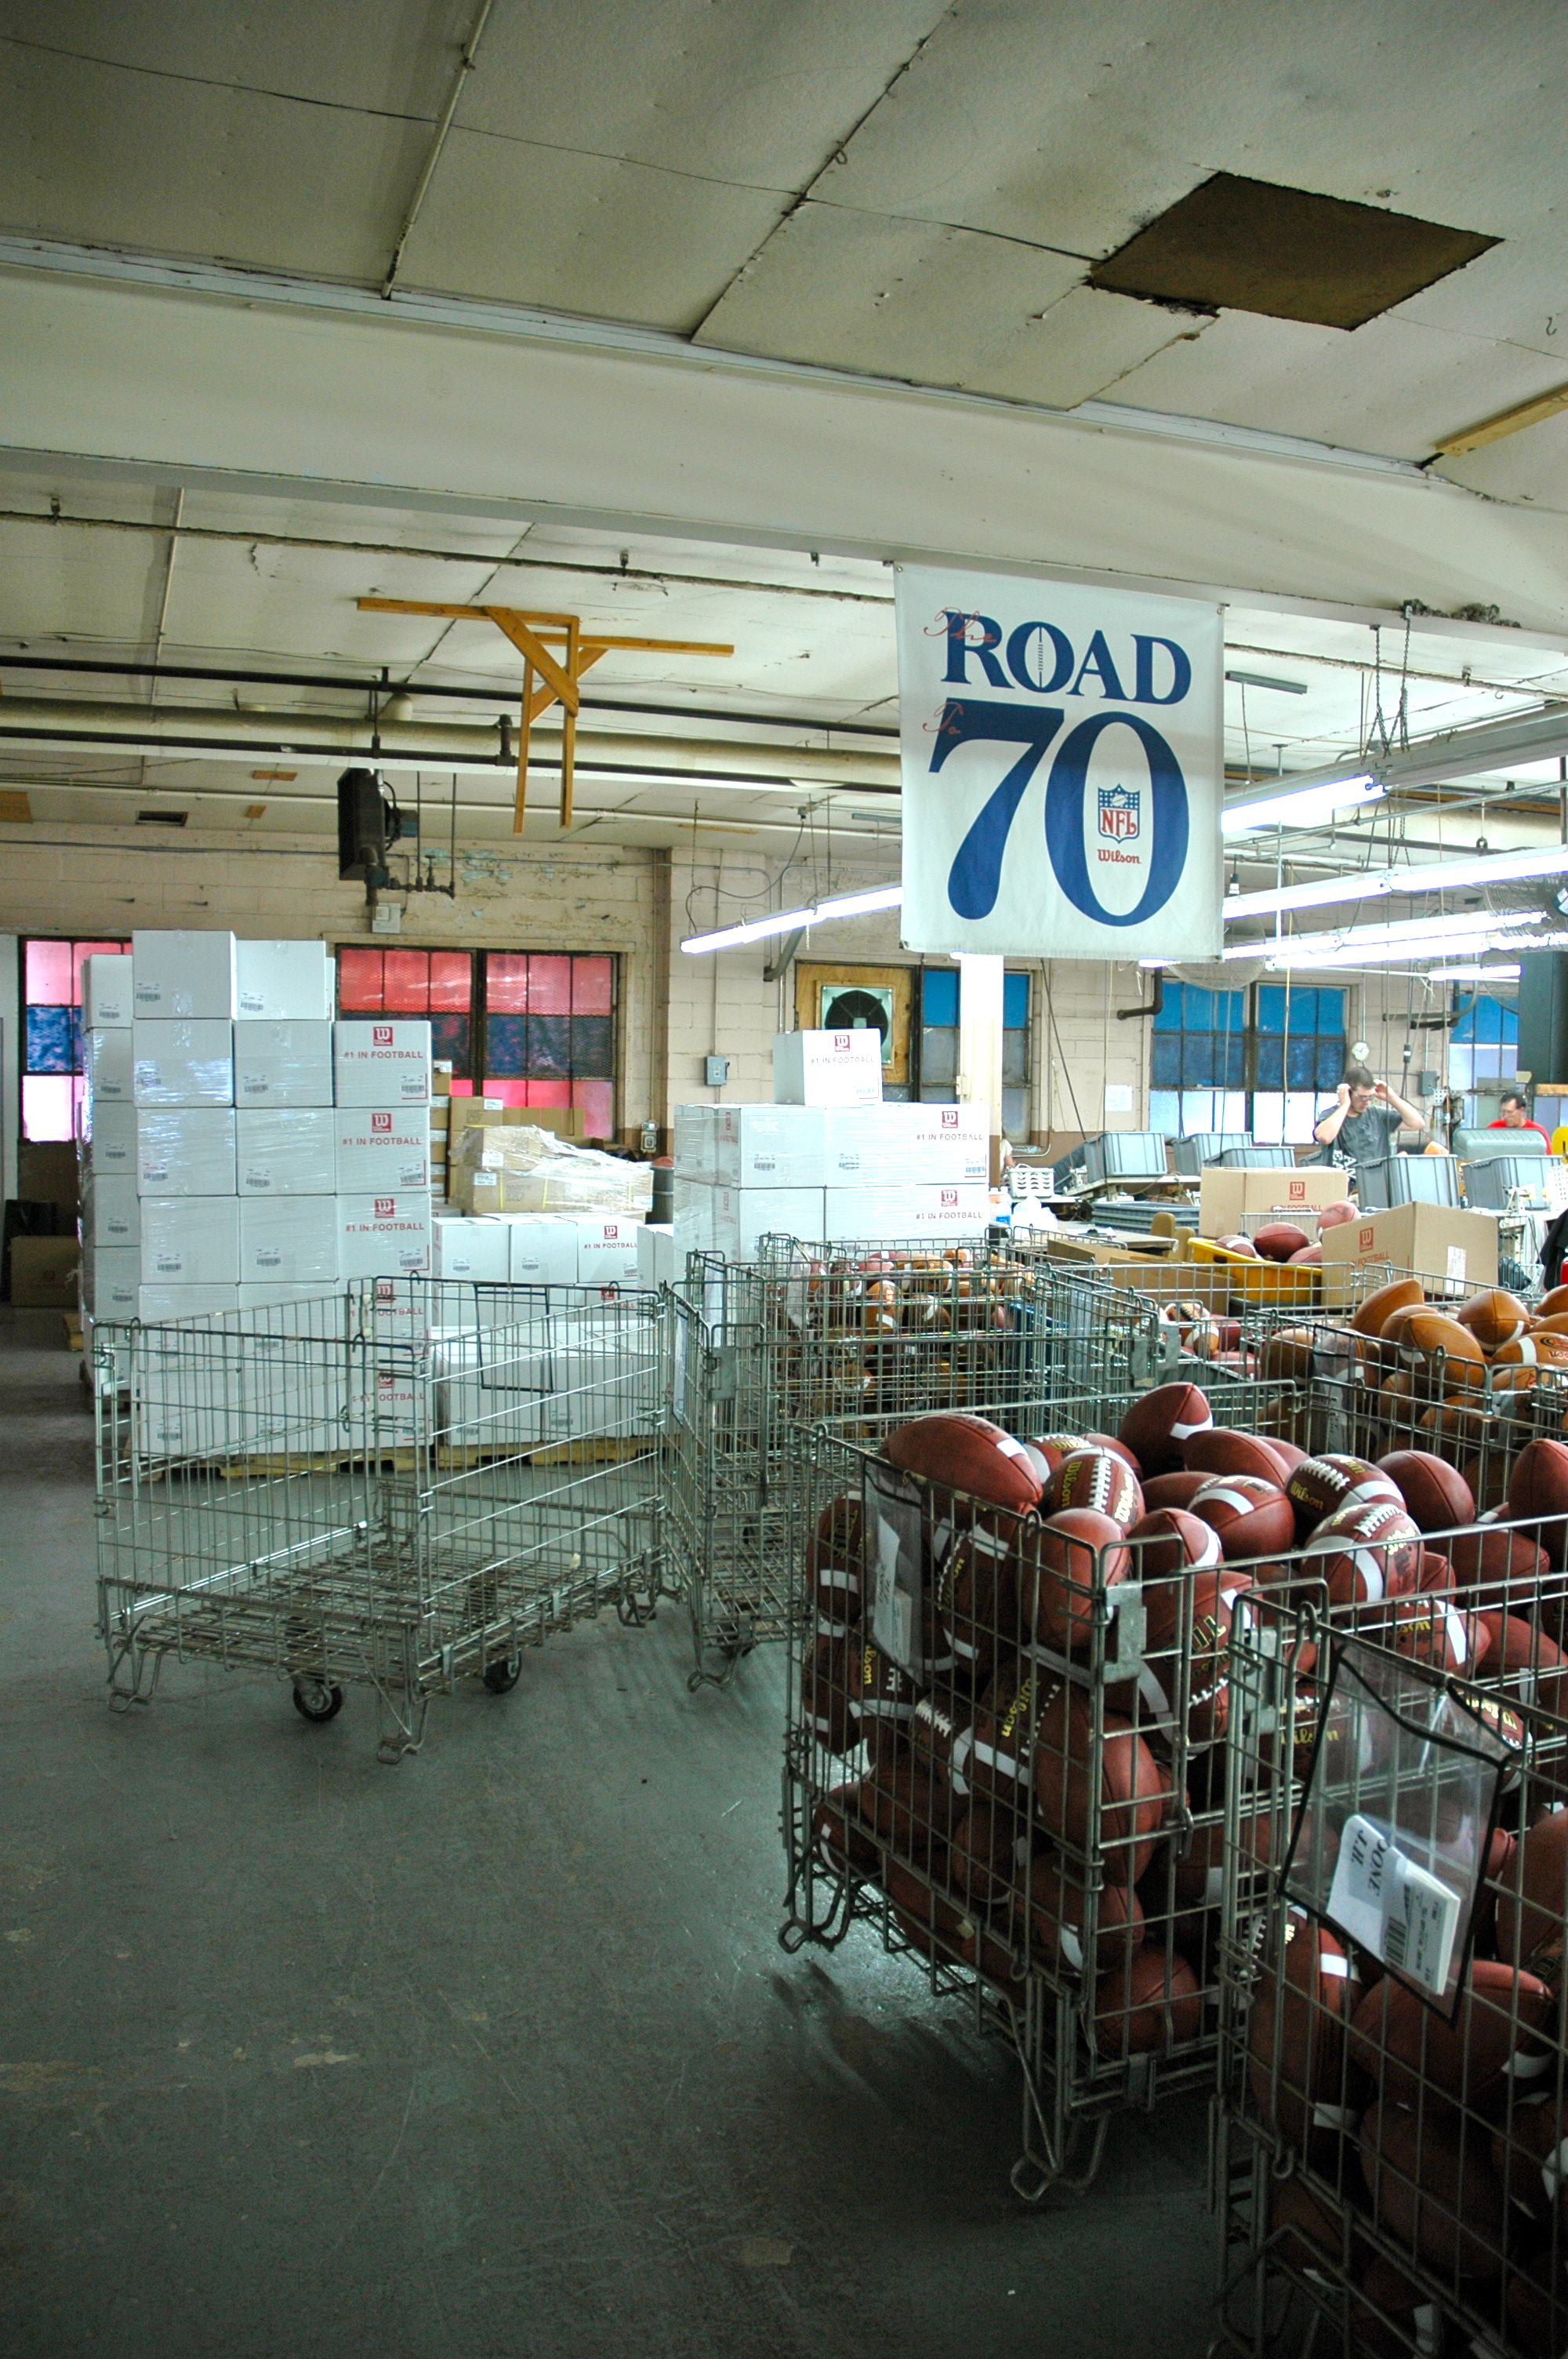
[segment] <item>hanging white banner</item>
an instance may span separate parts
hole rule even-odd
[[[1212,604],[1022,578],[901,567],[895,579],[903,776],[903,943],[919,952],[970,951],[1077,959],[1212,959],[1221,952],[1222,612]]]

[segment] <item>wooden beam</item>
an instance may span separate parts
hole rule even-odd
[[[1434,446],[1437,456],[1461,457],[1546,420],[1568,409],[1568,386],[1564,386],[1498,414],[1463,432],[1438,441]]]
[[[524,833],[532,723],[557,701],[563,708],[563,738],[560,768],[560,828],[567,832],[572,821],[576,738],[581,675],[612,650],[723,657],[733,656],[733,646],[600,634],[583,637],[579,616],[551,611],[521,610],[506,606],[359,597],[358,610],[442,619],[484,621],[499,628],[524,659],[514,821],[514,836]],[[545,641],[564,641],[565,662],[559,661]]]

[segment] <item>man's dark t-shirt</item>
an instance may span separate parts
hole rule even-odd
[[[1359,1114],[1347,1114],[1336,1140],[1322,1148],[1322,1160],[1330,1166],[1346,1167],[1385,1160],[1392,1151],[1393,1137],[1402,1126],[1401,1117],[1390,1107],[1374,1103]],[[1332,1108],[1325,1108],[1321,1121]]]

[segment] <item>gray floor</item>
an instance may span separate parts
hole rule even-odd
[[[687,1631],[673,1608],[648,1632],[596,1625],[530,1656],[512,1697],[469,1691],[434,1705],[425,1753],[393,1771],[377,1766],[365,1698],[320,1730],[298,1720],[285,1690],[174,1666],[148,1712],[113,1717],[93,1639],[91,1419],[55,1315],[0,1313],[0,1398],[6,1488],[0,1566],[0,2347],[16,2353],[192,2359],[701,2354],[703,2359],[1072,2359],[1093,2353],[1195,2359],[1209,2342],[1212,2232],[1204,2203],[1201,2104],[1119,2125],[1095,2190],[1028,2214],[1009,2195],[1018,2091],[1007,2057],[860,1935],[826,1961],[777,1949],[779,1659],[753,1658],[731,1693],[687,1694]]]

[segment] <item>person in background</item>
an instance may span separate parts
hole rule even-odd
[[[1376,1081],[1365,1065],[1348,1065],[1333,1103],[1319,1118],[1313,1133],[1322,1150],[1321,1161],[1331,1166],[1352,1167],[1386,1160],[1392,1152],[1396,1134],[1402,1128],[1419,1132],[1424,1127],[1422,1114],[1383,1082]]]
[[[1503,1093],[1500,1102],[1499,1116],[1487,1126],[1493,1129],[1525,1129],[1537,1132],[1550,1145],[1550,1135],[1543,1126],[1530,1118],[1528,1102],[1523,1093],[1514,1090]]]

